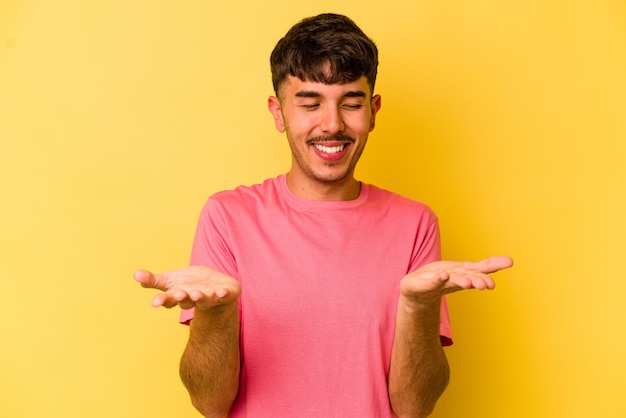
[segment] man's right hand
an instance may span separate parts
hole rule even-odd
[[[191,266],[159,274],[154,274],[145,270],[139,270],[134,273],[134,278],[145,288],[152,288],[164,291],[154,297],[151,306],[171,308],[178,305],[183,309],[195,308],[202,310],[206,310],[216,307],[236,303],[241,293],[241,286],[236,279],[205,266]]]

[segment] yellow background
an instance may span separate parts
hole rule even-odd
[[[453,371],[452,380],[433,417],[491,418],[626,417],[626,279],[624,275],[626,223],[626,2],[619,0],[316,1],[164,1],[4,0],[0,2],[0,316],[0,417],[196,417],[177,375],[177,362],[186,340],[186,328],[176,324],[177,312],[150,308],[153,292],[142,289],[131,279],[135,268],[170,269],[186,264],[198,213],[208,194],[284,173],[290,161],[285,138],[275,131],[265,103],[271,91],[268,57],[276,41],[299,18],[325,11],[348,13],[377,43],[382,53],[377,90],[383,97],[383,108],[359,170],[359,178],[429,203],[440,215],[446,259],[475,259],[504,252],[516,258],[515,269],[499,274],[495,292],[467,292],[449,297],[457,345],[447,350]]]

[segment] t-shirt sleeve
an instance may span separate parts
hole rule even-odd
[[[226,213],[222,204],[218,199],[211,197],[202,209],[197,226],[192,248],[190,259],[190,265],[200,265],[210,267],[234,278],[238,278],[235,260],[229,241],[225,220]],[[188,324],[194,315],[194,309],[182,309],[179,321],[184,324]]]
[[[424,218],[423,228],[415,235],[417,236],[410,271],[414,271],[428,263],[441,260],[441,246],[440,233],[438,221],[434,213],[429,210],[428,212],[430,216]],[[442,297],[440,315],[440,339],[442,346],[449,346],[453,344],[447,301],[445,296]]]

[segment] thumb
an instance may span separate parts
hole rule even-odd
[[[513,259],[508,256],[493,256],[480,261],[474,263],[473,270],[488,274],[496,272],[503,269],[510,268],[513,264]]]
[[[137,270],[134,274],[135,280],[139,282],[143,288],[153,288],[158,289],[164,291],[166,290],[165,285],[165,281],[163,275],[159,274],[154,274],[146,270]]]

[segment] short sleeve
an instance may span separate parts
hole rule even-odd
[[[226,226],[224,208],[221,202],[216,198],[213,195],[206,203],[201,212],[197,225],[192,247],[190,261],[190,265],[200,265],[210,267],[234,278],[238,277],[235,259],[231,248],[229,237],[229,232]],[[179,323],[188,324],[193,317],[195,309],[191,309],[183,309],[179,318]]]

